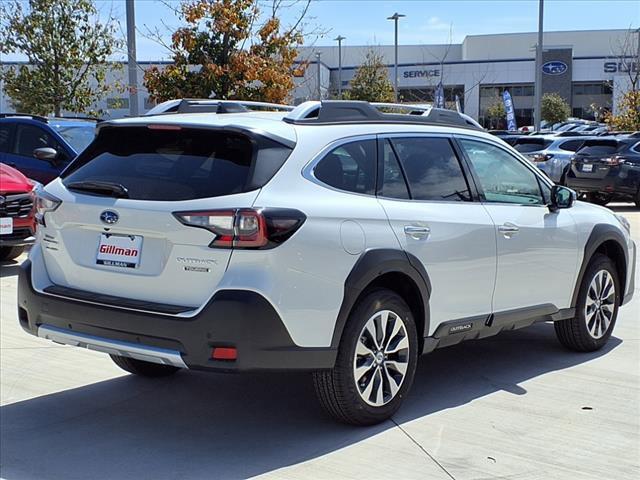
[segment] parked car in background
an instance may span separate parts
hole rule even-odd
[[[28,177],[45,185],[58,176],[63,169],[94,139],[97,120],[93,119],[65,118],[49,118],[32,115],[14,114],[0,114],[0,161],[18,170]]]
[[[566,177],[566,185],[582,194],[591,202],[604,205],[614,200],[633,201],[640,207],[640,138],[631,135],[618,137],[602,137],[586,140],[582,147],[576,152]]]
[[[500,130],[490,130],[487,132],[499,138],[507,143],[512,146],[516,143],[518,139],[529,136],[529,134],[516,131]]]
[[[571,161],[575,153],[584,143],[590,137],[580,136],[569,136],[541,135],[539,136],[530,136],[518,138],[512,146],[518,151],[526,156],[554,182],[563,185],[566,183],[566,175],[570,167]]]
[[[37,184],[30,180],[17,170],[0,162],[0,261],[10,260],[16,258],[23,252],[25,247],[33,243],[35,239],[34,200],[35,196],[34,189]]]

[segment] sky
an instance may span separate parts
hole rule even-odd
[[[399,44],[459,43],[468,35],[537,31],[538,15],[538,0],[454,0],[442,1],[313,0],[306,21],[308,30],[316,29],[325,32],[320,38],[308,40],[316,45],[336,45],[334,38],[339,35],[347,37],[342,45],[366,45],[393,44],[393,22],[385,19],[395,12],[407,15],[399,21]],[[544,31],[606,29],[624,29],[640,27],[640,0],[545,0]],[[168,60],[168,51],[145,35],[149,30],[158,30],[167,41],[170,37],[170,28],[181,25],[171,8],[179,5],[179,0],[136,0],[137,48],[138,60]],[[126,31],[125,8],[124,0],[97,0],[97,5],[103,17],[111,14],[119,20],[122,32]],[[298,8],[289,8],[282,11],[283,23],[293,22]],[[5,56],[4,60],[18,59],[17,57]]]

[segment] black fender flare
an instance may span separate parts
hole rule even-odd
[[[629,263],[629,253],[627,244],[623,235],[618,228],[609,224],[596,224],[593,228],[584,248],[584,253],[571,301],[571,307],[575,309],[580,288],[582,283],[585,271],[597,249],[606,242],[611,240],[616,242],[620,247],[624,253],[624,264],[626,269]],[[621,275],[620,281],[622,289],[621,300],[625,295],[627,273],[625,269],[625,272],[619,272]]]
[[[424,312],[424,331],[421,335],[423,339],[429,333],[429,299],[432,291],[429,277],[423,265],[414,255],[399,249],[372,249],[364,252],[357,261],[345,281],[343,300],[337,318],[331,344],[333,348],[338,348],[349,315],[361,294],[374,280],[382,275],[395,272],[404,274],[411,278],[419,290]]]

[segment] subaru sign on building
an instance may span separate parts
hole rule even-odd
[[[568,67],[564,62],[558,61],[550,61],[542,64],[542,69],[543,73],[550,75],[559,75],[563,74],[567,71]]]

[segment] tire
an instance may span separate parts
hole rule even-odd
[[[587,196],[587,201],[601,206],[605,206],[612,201],[613,195],[599,192],[589,193]]]
[[[569,170],[569,167],[566,167],[563,171],[560,179],[559,184],[563,186],[566,186],[566,182],[567,174]]]
[[[148,362],[126,357],[114,355],[110,355],[111,358],[117,366],[130,373],[145,377],[163,377],[175,374],[180,368],[169,365],[165,365]]]
[[[12,247],[0,247],[0,261],[6,261],[13,260],[19,256],[24,252],[25,248],[24,246],[14,246]]]
[[[576,314],[574,318],[555,322],[554,327],[560,343],[568,349],[581,352],[590,352],[598,350],[606,344],[611,335],[615,325],[621,296],[621,290],[616,269],[611,259],[603,254],[596,254],[591,260],[586,270],[582,280],[576,306]],[[611,284],[613,288],[613,293],[609,290]],[[588,314],[587,310],[593,313]],[[599,281],[602,286],[598,286]]]
[[[375,289],[368,293],[356,306],[350,315],[341,339],[335,366],[332,370],[314,372],[313,376],[315,389],[321,405],[328,414],[340,422],[355,425],[373,425],[388,419],[397,411],[413,382],[417,363],[418,349],[417,333],[413,314],[403,299],[393,291],[385,289]],[[381,328],[386,318],[386,330]],[[386,344],[379,350],[375,345]],[[362,382],[357,384],[356,377]]]

